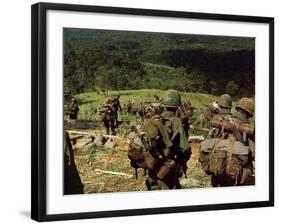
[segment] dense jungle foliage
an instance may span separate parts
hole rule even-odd
[[[193,92],[208,93],[214,95],[218,95],[226,92],[235,97],[246,96],[254,96],[255,86],[255,38],[198,35],[120,31],[97,30],[83,29],[64,28],[63,34],[64,42],[64,87],[65,95],[72,95],[92,91],[98,91],[140,89],[158,89],[165,90],[171,88],[186,92]]]

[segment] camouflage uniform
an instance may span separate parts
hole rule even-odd
[[[73,99],[72,97],[71,102],[67,107],[67,111],[69,115],[69,119],[74,120],[78,119],[77,118],[78,112],[79,112],[79,108],[77,104],[77,101],[74,97]]]

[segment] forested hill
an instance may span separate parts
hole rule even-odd
[[[66,94],[72,94],[99,89],[119,90],[128,89],[157,88],[164,89],[175,88],[182,91],[211,93],[217,95],[226,91],[232,95],[240,96],[245,95],[250,96],[254,95],[255,69],[255,45],[254,38],[250,38],[215,36],[176,34],[118,31],[113,31],[64,28],[64,66],[65,90]]]

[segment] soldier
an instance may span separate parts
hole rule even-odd
[[[253,114],[254,104],[252,100],[245,98],[241,99],[237,104],[236,111],[232,117],[231,112],[231,107],[232,101],[230,95],[222,95],[218,101],[220,106],[220,110],[217,115],[216,114],[209,123],[213,127],[209,133],[209,138],[205,139],[201,144],[200,153],[200,160],[202,167],[211,177],[212,187],[227,186],[231,186],[245,184],[251,175],[249,171],[251,169],[250,165],[252,160],[249,158],[252,150],[248,140],[245,134],[250,133],[249,137],[254,135],[253,128],[247,126],[245,129],[245,123]],[[243,136],[239,134],[243,132]]]
[[[179,106],[181,106],[181,97],[179,93],[174,90],[168,91],[163,103],[165,110],[161,115],[156,117],[156,119],[152,117],[152,118],[144,123],[143,131],[145,128],[145,126],[149,126],[149,122],[153,122],[153,119],[160,122],[164,127],[158,124],[156,125],[161,128],[159,128],[161,135],[159,138],[163,140],[162,144],[158,140],[158,144],[155,144],[156,154],[155,152],[153,156],[156,161],[156,168],[148,169],[149,178],[146,181],[147,188],[150,190],[157,189],[177,189],[181,188],[179,181],[179,177],[181,177],[186,170],[186,161],[190,158],[191,152],[182,121],[178,116],[177,113]],[[185,163],[185,166],[182,164]]]
[[[253,100],[249,98],[243,98],[241,99],[240,99],[236,107],[235,108],[236,110],[233,115],[234,119],[234,122],[231,128],[232,129],[236,139],[244,144],[244,145],[249,147],[249,151],[247,155],[245,155],[241,158],[241,156],[237,159],[242,159],[246,162],[245,163],[242,168],[242,170],[238,178],[238,183],[234,183],[237,181],[232,178],[230,178],[229,182],[231,185],[235,184],[242,185],[253,184],[254,182],[252,174],[253,174],[253,165],[255,158],[255,138],[254,134],[255,133],[246,135],[246,130],[244,130],[241,135],[240,132],[237,126],[248,125],[248,127],[252,127],[250,123],[250,118],[252,118],[254,114],[254,111],[255,105]]]
[[[69,119],[71,120],[75,120],[77,119],[78,111],[79,113],[79,108],[77,104],[77,100],[73,97],[71,100],[71,103],[67,106],[67,110],[69,111],[67,111],[69,115]]]
[[[226,185],[225,174],[223,168],[219,171],[211,172],[207,169],[210,167],[210,163],[209,156],[212,154],[210,152],[206,153],[204,148],[213,149],[213,143],[214,141],[218,142],[222,139],[226,139],[229,137],[228,132],[227,132],[222,128],[217,128],[211,127],[211,129],[209,133],[209,138],[202,142],[201,146],[200,157],[199,161],[201,162],[203,168],[206,172],[207,174],[211,175],[211,179],[212,185],[213,187],[224,186]],[[229,94],[224,94],[219,97],[219,98],[211,108],[215,109],[217,110],[211,110],[207,115],[207,119],[210,120],[210,124],[214,121],[219,121],[220,123],[224,121],[225,120],[229,120],[232,116],[231,112],[232,102],[232,98]],[[218,155],[213,153],[214,157]]]
[[[224,94],[219,97],[219,99],[213,105],[212,115],[211,115],[207,118],[210,119],[210,123],[213,121],[217,121],[222,122],[222,121],[231,119],[232,115],[231,112],[232,102],[232,98],[229,94]],[[211,182],[213,187],[221,186],[225,186],[226,182],[224,172],[220,173],[221,172],[219,172],[211,174]],[[230,136],[227,135],[230,134],[223,129],[211,127],[211,129],[209,133],[209,137],[213,139],[226,139]]]
[[[194,107],[192,105],[190,100],[189,99],[186,103],[182,103],[184,104],[179,108],[179,115],[182,121],[183,125],[187,138],[188,138],[189,134],[188,132],[189,132],[190,125],[189,121],[192,116],[194,112]]]
[[[112,106],[114,109],[114,114],[115,126],[118,126],[118,112],[119,110],[122,111],[122,109],[120,101],[120,97],[121,96],[117,95],[113,97],[112,100]]]
[[[115,124],[116,123],[115,118],[116,113],[114,108],[112,105],[112,100],[111,98],[107,98],[102,106],[99,110],[99,112],[101,116],[101,118],[106,128],[106,133],[109,134],[111,129],[111,134],[114,135],[116,135],[115,128],[116,127]]]
[[[184,104],[179,108],[179,116],[181,119],[183,126],[184,131],[187,139],[188,139],[189,135],[190,123],[190,119],[192,116],[194,112],[194,108],[192,105],[190,100],[189,99],[186,103],[182,103]],[[187,168],[187,162],[190,158],[191,154],[191,148],[189,144],[188,143],[188,148],[184,157],[182,157],[181,164],[182,162],[182,167],[185,177],[186,178],[187,178],[186,174]]]

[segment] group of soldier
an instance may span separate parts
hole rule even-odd
[[[210,122],[211,128],[207,139],[201,144],[200,159],[203,168],[207,174],[211,175],[212,187],[225,186],[230,186],[254,184],[254,175],[255,143],[254,145],[255,138],[254,127],[250,123],[250,119],[253,118],[255,105],[253,100],[249,98],[241,98],[238,102],[233,113],[232,112],[232,99],[228,94],[224,94],[218,99],[217,103],[219,110],[212,116],[207,116]]]
[[[191,156],[191,148],[188,140],[190,124],[189,123],[194,111],[190,101],[183,102],[178,91],[174,90],[168,90],[159,107],[147,107],[144,119],[140,128],[132,130],[134,133],[130,139],[128,154],[131,164],[135,169],[142,168],[148,173],[145,183],[148,190],[173,189],[177,189],[181,188],[179,178],[186,174],[187,168],[187,163]],[[213,187],[253,184],[255,147],[254,142],[254,128],[250,123],[250,119],[254,114],[254,101],[249,98],[243,98],[239,100],[233,111],[232,108],[232,98],[228,94],[224,94],[205,111],[205,116],[210,124],[210,129],[207,138],[201,143],[199,160],[204,171],[211,176],[211,182]],[[118,124],[118,111],[122,111],[119,95],[107,98],[99,110],[103,122],[106,128],[106,132],[115,135],[116,133],[115,129]],[[68,107],[69,117],[76,120],[79,109],[74,98]]]
[[[122,109],[121,104],[119,98],[120,100],[120,95],[116,95],[111,97],[107,97],[104,102],[100,107],[98,110],[99,114],[100,114],[101,120],[106,128],[106,133],[109,134],[116,135],[116,130],[115,130],[119,123],[118,120],[118,112],[123,110]],[[73,97],[67,107],[67,114],[69,115],[69,119],[72,120],[76,120],[78,116],[79,108],[76,98]]]
[[[171,189],[176,189],[181,188],[179,178],[186,174],[187,168],[187,163],[191,156],[191,149],[188,139],[190,125],[188,124],[193,113],[193,108],[190,102],[182,102],[180,94],[176,90],[171,90],[167,92],[162,103],[162,110],[158,110],[145,119],[143,124],[136,137],[131,140],[128,155],[132,165],[135,169],[142,168],[148,173],[146,184],[148,190]],[[243,98],[239,100],[232,114],[232,98],[228,94],[224,94],[205,111],[205,118],[210,122],[210,128],[207,138],[201,143],[199,160],[204,171],[211,176],[212,187],[245,185],[254,184],[254,156],[255,152],[254,137],[254,128],[250,123],[250,119],[254,114],[254,101],[249,98]],[[137,141],[138,137],[141,141]]]

